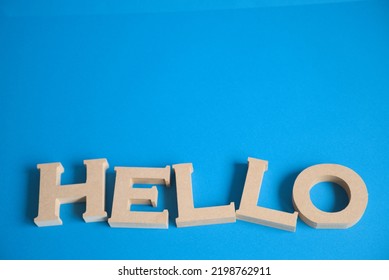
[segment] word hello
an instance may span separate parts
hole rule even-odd
[[[351,227],[359,221],[365,211],[368,200],[368,194],[365,184],[359,175],[352,170],[344,166],[335,164],[322,164],[311,166],[300,173],[294,183],[292,200],[295,210],[294,214],[257,206],[263,176],[267,168],[267,161],[248,157],[248,169],[243,192],[241,199],[240,207],[236,212],[233,202],[225,206],[194,208],[191,177],[194,168],[191,163],[172,165],[176,177],[178,216],[176,220],[177,227],[184,227],[235,222],[237,219],[290,231],[295,231],[298,216],[311,227],[318,228],[331,228],[342,229]],[[59,181],[64,170],[61,163],[39,164],[40,178],[39,213],[34,220],[37,226],[61,225],[62,221],[59,216],[61,203],[86,202],[86,210],[82,217],[87,222],[107,221],[107,214],[104,207],[105,197],[105,173],[108,168],[108,163],[106,159],[84,160],[87,171],[86,183],[61,186]],[[116,175],[112,214],[108,221],[110,227],[141,228],[168,228],[168,209],[161,212],[150,212],[130,211],[132,204],[146,204],[157,207],[158,192],[156,186],[149,188],[133,188],[134,184],[160,184],[169,187],[171,170],[169,165],[164,168],[115,167]],[[318,209],[313,205],[310,196],[310,189],[316,184],[322,182],[333,182],[339,184],[348,194],[349,202],[346,208],[338,212],[325,212]]]

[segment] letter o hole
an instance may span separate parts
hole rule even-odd
[[[341,165],[333,164],[320,164],[309,167],[301,172],[296,179],[293,189],[293,200],[294,208],[299,212],[299,216],[305,223],[314,228],[323,229],[343,229],[348,228],[356,224],[362,217],[367,206],[368,198],[368,194],[366,186],[361,177],[351,169]],[[337,184],[345,190],[349,198],[349,202],[346,208],[338,212],[326,212],[316,208],[311,199],[310,194],[312,187],[321,182],[332,182]]]

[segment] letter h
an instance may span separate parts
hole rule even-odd
[[[86,202],[86,211],[83,215],[84,222],[93,222],[104,221],[108,218],[105,209],[105,172],[108,168],[108,163],[106,159],[96,159],[92,160],[83,160],[87,170],[87,176],[86,183],[80,184],[75,184],[60,186],[61,174],[65,171],[61,163],[38,164],[38,168],[40,171],[40,184],[39,205],[38,216],[33,220],[37,226],[43,226],[62,225],[62,221],[59,216],[61,204],[79,202]]]

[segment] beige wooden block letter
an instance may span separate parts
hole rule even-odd
[[[61,175],[64,171],[63,166],[59,163],[38,164],[38,169],[40,169],[40,187],[38,216],[33,221],[39,226],[63,225],[60,216],[60,205],[67,203],[82,202],[86,201],[86,211],[83,215],[84,222],[92,222],[105,221],[107,217],[105,210],[105,173],[108,168],[108,163],[106,159],[96,159],[92,160],[83,160],[87,170],[87,176],[86,183],[60,186]]]
[[[118,167],[115,168],[116,174],[116,179],[112,213],[111,217],[108,221],[111,227],[136,228],[168,228],[168,210],[163,210],[163,212],[150,212],[130,211],[131,205],[136,204],[148,204],[157,207],[158,193],[156,186],[149,188],[133,188],[133,184],[163,184],[170,187],[170,166],[166,166],[165,168],[140,168]]]
[[[351,227],[358,222],[363,215],[367,206],[368,198],[368,193],[364,182],[360,176],[351,169],[341,165],[333,164],[318,164],[310,167],[302,171],[296,179],[293,189],[293,201],[295,209],[298,211],[301,219],[310,226],[319,229],[343,229]],[[322,211],[315,207],[311,200],[310,193],[311,187],[321,182],[333,182],[341,186],[347,192],[349,199],[348,207],[338,212],[328,212]]]
[[[226,206],[221,206],[198,208],[194,208],[192,189],[191,173],[193,172],[193,167],[191,163],[179,164],[173,165],[176,177],[177,195],[178,209],[179,215],[176,221],[177,227],[184,227],[205,225],[212,224],[230,223],[236,221],[234,202],[233,202]]]
[[[294,232],[296,227],[298,212],[290,213],[279,211],[257,206],[264,172],[267,171],[268,164],[267,161],[253,158],[248,158],[248,170],[239,209],[236,212],[237,219],[259,224],[267,226]]]

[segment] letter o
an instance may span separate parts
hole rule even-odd
[[[335,164],[319,164],[310,167],[302,171],[297,177],[293,187],[293,204],[300,217],[305,223],[314,228],[327,229],[343,229],[348,228],[356,224],[362,217],[367,206],[368,198],[368,193],[365,183],[359,175],[351,169],[341,165]],[[322,182],[333,182],[341,186],[347,193],[349,200],[347,207],[340,211],[336,212],[325,212],[315,207],[311,200],[310,191],[313,186]]]

